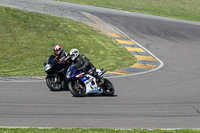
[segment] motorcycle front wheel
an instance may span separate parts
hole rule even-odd
[[[51,91],[59,91],[62,87],[62,86],[61,82],[59,82],[55,81],[55,77],[47,77],[46,79],[46,83],[48,87]]]
[[[112,96],[114,94],[115,90],[114,86],[113,85],[108,79],[104,79],[104,84],[102,85],[103,91],[103,95],[108,96]]]
[[[81,84],[79,81],[80,80],[75,79],[68,82],[68,87],[73,96],[77,97],[81,97],[85,96],[86,90],[86,89],[85,85]]]

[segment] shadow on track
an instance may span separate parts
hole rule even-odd
[[[86,98],[91,97],[113,97],[111,98],[116,97],[117,97],[117,95],[109,96],[105,96],[101,94],[89,94],[91,95],[87,95],[83,97],[77,97],[73,96],[71,97],[80,98],[85,98],[88,97]]]

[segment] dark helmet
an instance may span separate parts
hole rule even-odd
[[[63,50],[61,45],[60,45],[55,45],[54,48],[54,53],[57,57]]]

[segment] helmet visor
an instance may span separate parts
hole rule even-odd
[[[54,54],[57,55],[60,53],[60,50],[54,50]]]
[[[76,57],[76,55],[74,54],[72,54],[70,55],[72,60],[74,60]]]
[[[71,58],[73,58],[75,55],[76,54],[71,54]]]

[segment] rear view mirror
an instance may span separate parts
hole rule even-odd
[[[43,65],[46,66],[47,63],[45,61]]]

